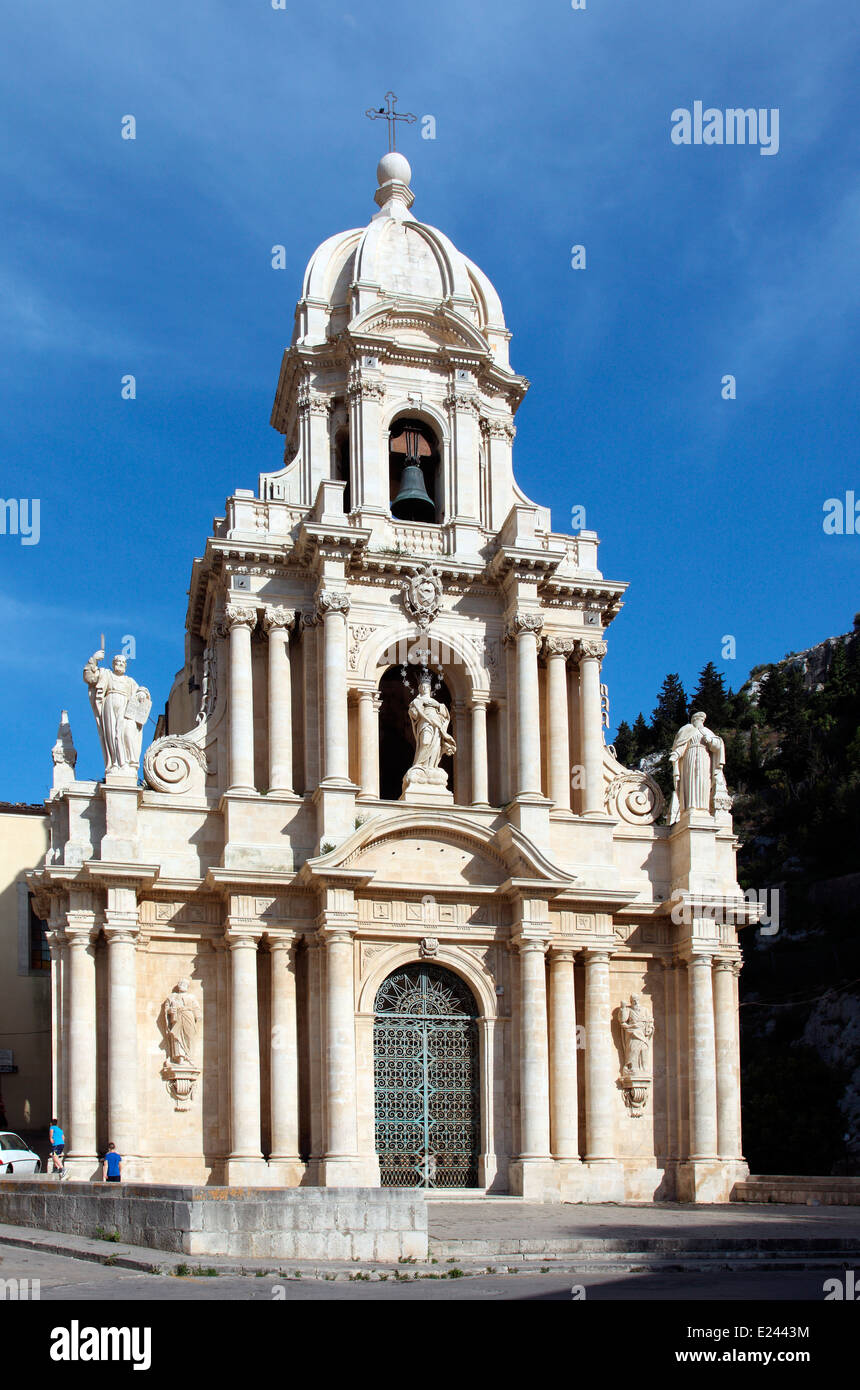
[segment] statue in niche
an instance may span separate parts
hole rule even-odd
[[[164,1011],[167,1039],[171,1063],[193,1067],[192,1049],[196,1038],[198,1024],[200,1020],[200,1007],[191,992],[188,979],[182,979],[164,1002]]]
[[[674,787],[668,821],[670,825],[676,823],[683,811],[696,810],[713,814],[715,810],[726,809],[725,803],[728,797],[723,770],[725,763],[725,746],[723,740],[705,727],[705,713],[697,712],[692,715],[691,722],[683,726],[676,735],[669,757]]]
[[[641,1007],[639,995],[633,994],[628,1005],[622,1004],[619,1009],[619,1020],[622,1032],[624,1051],[624,1074],[633,1079],[650,1076],[650,1048],[654,1030],[654,1023],[652,1017]]]
[[[419,770],[428,773],[437,772],[437,777],[427,776],[428,781],[445,780],[445,774],[439,767],[441,757],[456,753],[456,744],[448,732],[450,714],[446,706],[432,697],[432,683],[428,677],[420,681],[417,695],[410,704],[408,711],[416,743],[416,749],[412,767],[407,774]]]
[[[148,719],[152,703],[150,692],[126,673],[127,658],[121,654],[114,657],[111,670],[98,665],[106,653],[101,649],[90,657],[83,671],[83,678],[89,689],[90,701],[96,722],[105,763],[105,773],[121,772],[137,774],[140,757],[143,726]]]
[[[624,1062],[621,1071],[620,1084],[627,1107],[632,1117],[640,1116],[646,1108],[652,1080],[651,1069],[651,1043],[655,1029],[653,1018],[642,1008],[639,995],[632,994],[629,1004],[622,1004],[617,1012],[621,1033]]]

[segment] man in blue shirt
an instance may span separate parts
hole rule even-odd
[[[64,1161],[64,1134],[56,1118],[52,1118],[49,1130],[49,1152],[48,1157],[54,1172],[59,1174],[61,1179],[66,1176]]]
[[[111,1182],[121,1182],[122,1160],[111,1141],[102,1162],[102,1176],[104,1181]]]

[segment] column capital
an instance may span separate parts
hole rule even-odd
[[[566,662],[576,649],[577,644],[575,639],[554,635],[546,635],[543,641],[543,647],[544,653],[548,658],[563,657]]]
[[[266,607],[263,619],[263,628],[268,635],[273,631],[281,631],[288,633],[295,626],[296,616],[294,611],[283,606]]]
[[[339,613],[346,617],[351,605],[350,597],[346,591],[323,589],[317,595],[315,615],[318,619],[322,619],[331,614]]]
[[[323,945],[341,944],[353,944],[358,928],[357,923],[353,925],[342,923],[333,924],[322,924],[318,929],[318,938]]]
[[[704,952],[690,951],[683,957],[686,961],[688,968],[697,967],[706,967],[711,970],[714,959],[713,953],[709,952]]]
[[[585,639],[578,639],[576,643],[576,653],[579,660],[596,660],[601,663],[608,650],[608,644],[604,641]]]
[[[238,928],[230,924],[224,934],[224,940],[231,951],[247,948],[252,948],[256,951],[262,935],[262,927],[258,930],[245,927]]]
[[[276,935],[267,935],[266,940],[270,953],[286,952],[292,953],[297,945],[301,934],[293,931],[287,931]]]
[[[586,948],[583,952],[583,957],[586,964],[597,964],[602,963],[609,964],[612,958],[612,954],[611,950],[603,948]]]
[[[228,633],[238,627],[247,627],[250,632],[256,625],[257,617],[257,609],[246,605],[228,604],[224,612],[224,623]]]
[[[511,943],[521,955],[531,952],[539,952],[545,955],[550,945],[548,937],[528,934],[524,932],[519,932],[511,937]]]
[[[104,927],[105,938],[109,945],[116,944],[130,944],[136,946],[140,939],[140,927],[136,918],[131,919],[129,914],[113,913],[107,911]]]
[[[489,691],[472,691],[469,696],[469,705],[472,710],[479,708],[486,709],[490,701],[491,697]]]
[[[539,642],[544,622],[544,615],[539,612],[521,610],[512,615],[505,628],[505,641],[511,641],[531,632]]]
[[[714,959],[713,967],[716,972],[730,972],[738,979],[740,975],[744,963],[734,958],[724,957],[718,957]]]
[[[549,948],[550,961],[561,961],[575,963],[576,958],[579,953],[579,948],[569,943],[559,943],[551,942]]]

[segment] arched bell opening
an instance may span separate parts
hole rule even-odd
[[[392,515],[398,520],[419,523],[435,523],[440,520],[439,511],[440,496],[439,477],[440,449],[435,433],[426,422],[413,418],[400,418],[392,423],[389,432],[389,496]]]
[[[350,470],[350,443],[348,426],[344,425],[336,432],[333,449],[333,478],[337,481],[342,481],[346,483],[343,502],[344,512],[348,514],[352,509]]]
[[[388,667],[379,681],[380,706],[379,717],[379,753],[380,795],[383,800],[398,800],[402,792],[403,778],[415,760],[416,742],[408,708],[418,693],[420,682],[428,677],[427,670],[415,664]],[[435,672],[430,672],[431,694],[451,712],[452,695],[444,679]],[[453,788],[454,758],[450,754],[441,758],[439,766],[447,775],[449,788]]]

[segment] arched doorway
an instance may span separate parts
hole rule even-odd
[[[378,990],[375,1003],[374,1042],[375,1138],[383,1186],[451,1188],[477,1187],[480,1134],[478,1009],[471,991],[458,976],[440,966],[419,963],[404,966],[387,977]]]

